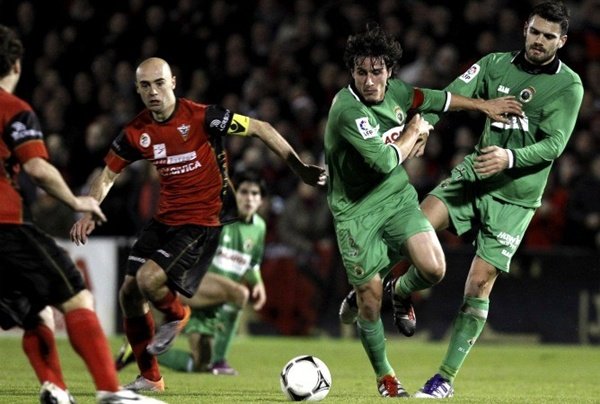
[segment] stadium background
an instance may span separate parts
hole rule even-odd
[[[135,65],[148,56],[161,56],[171,63],[178,82],[177,94],[204,103],[218,103],[244,114],[271,122],[305,157],[321,162],[323,127],[332,96],[349,80],[341,59],[346,36],[363,29],[366,21],[375,20],[400,40],[405,52],[395,74],[418,86],[441,88],[485,53],[521,49],[523,24],[534,1],[484,0],[454,1],[255,1],[93,1],[89,0],[37,1],[0,0],[0,21],[20,32],[26,49],[23,76],[15,92],[31,103],[41,119],[52,160],[77,192],[85,192],[89,179],[103,163],[103,156],[120,127],[142,108],[133,85]],[[515,260],[511,275],[497,284],[489,328],[500,333],[533,335],[543,341],[600,342],[600,153],[600,0],[568,1],[572,14],[569,38],[559,57],[581,75],[586,91],[577,127],[565,152],[557,161],[543,201]],[[338,257],[324,194],[299,185],[292,173],[258,141],[232,138],[228,146],[232,171],[253,168],[259,170],[269,183],[270,195],[260,212],[269,222],[269,236],[263,273],[270,297],[267,307],[249,323],[249,332],[293,335],[342,334],[336,315],[339,300],[349,290]],[[152,214],[157,196],[156,177],[147,164],[139,163],[127,170],[102,206],[110,221],[96,231],[95,236],[109,237],[119,246],[117,254],[121,259],[132,236]],[[464,113],[453,113],[442,119],[431,137],[425,158],[409,161],[407,169],[420,195],[428,191],[475,142],[482,117]],[[428,332],[432,339],[442,338],[458,303],[471,252],[471,245],[448,234],[441,234],[448,255],[449,273],[444,283],[419,299],[420,332]],[[38,224],[52,235],[65,239],[74,218],[70,211],[24,181]],[[114,281],[115,296],[121,274]]]

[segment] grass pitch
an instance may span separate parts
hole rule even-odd
[[[311,354],[320,358],[329,366],[332,376],[332,389],[324,401],[328,403],[380,403],[373,373],[358,339],[332,339],[324,338],[304,339],[284,337],[238,337],[232,348],[230,362],[240,372],[239,376],[214,376],[206,374],[186,374],[163,369],[167,390],[155,396],[169,403],[281,403],[286,401],[279,387],[279,373],[284,364],[292,357],[303,354]],[[456,381],[454,403],[600,403],[600,347],[488,343],[480,342],[472,351]],[[446,349],[446,344],[390,336],[388,340],[388,355],[399,377],[409,392],[414,392],[435,372]],[[37,403],[39,385],[21,349],[19,337],[2,337],[0,341],[0,403]],[[80,404],[95,403],[92,381],[83,363],[62,337],[59,342],[63,371],[70,390]],[[131,382],[137,374],[136,365],[130,365],[119,374],[121,383]],[[114,353],[123,339],[113,338],[111,342]],[[177,342],[177,347],[186,348],[186,341],[180,338]]]

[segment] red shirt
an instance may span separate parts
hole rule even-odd
[[[26,221],[31,221],[31,217],[20,193],[17,181],[17,177],[21,165],[34,157],[48,158],[48,153],[43,140],[43,135],[39,121],[29,104],[12,94],[0,88],[0,223],[21,224]]]
[[[160,187],[160,195],[155,219],[165,224],[173,226],[185,224],[193,224],[207,226],[219,226],[229,218],[229,208],[236,205],[229,187],[223,136],[232,130],[233,113],[218,106],[198,104],[186,99],[180,98],[171,117],[162,123],[154,120],[150,111],[146,109],[130,122],[113,142],[105,161],[110,170],[118,173],[134,161],[142,159],[150,161],[155,167],[159,175]]]

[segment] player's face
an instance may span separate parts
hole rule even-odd
[[[544,65],[552,61],[559,49],[566,43],[567,36],[561,34],[561,29],[560,24],[548,21],[538,16],[535,16],[525,24],[524,34],[525,36],[525,58],[531,63],[538,65]]]
[[[391,70],[388,70],[384,62],[383,58],[372,58],[368,57],[364,58],[356,58],[356,63],[352,71],[352,75],[355,87],[366,102],[375,103],[382,101],[385,95],[387,81],[391,75]]]
[[[259,185],[251,182],[243,182],[238,185],[236,193],[236,200],[240,216],[244,219],[249,219],[258,209],[262,203],[261,191]]]
[[[165,63],[149,63],[139,67],[136,72],[136,88],[144,104],[153,114],[155,118],[160,121],[167,119],[171,114],[175,107],[175,96],[174,92],[175,84],[175,78],[171,73],[169,66]]]

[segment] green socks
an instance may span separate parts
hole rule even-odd
[[[220,308],[218,313],[219,319],[222,323],[222,327],[217,330],[214,336],[214,342],[211,362],[214,363],[225,361],[229,352],[233,338],[236,334],[241,314],[240,308],[232,305],[226,304]]]
[[[456,376],[472,347],[481,333],[485,325],[489,308],[489,299],[485,299],[470,297],[465,297],[460,311],[452,326],[452,334],[446,355],[438,372],[452,384]]]
[[[370,322],[358,317],[357,322],[357,328],[360,339],[375,372],[378,378],[379,378],[387,374],[395,374],[387,358],[386,352],[384,330],[383,324],[381,318],[374,322]]]
[[[158,363],[162,366],[164,366],[177,371],[188,372],[194,372],[194,363],[192,355],[188,352],[178,349],[173,348],[158,356],[157,357]]]
[[[411,293],[416,291],[423,290],[429,288],[434,285],[434,284],[423,277],[414,265],[411,265],[407,271],[404,275],[400,276],[395,286],[395,293],[401,297],[401,298],[405,298],[411,295]]]

